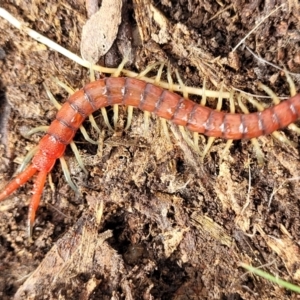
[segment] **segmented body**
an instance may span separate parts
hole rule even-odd
[[[121,77],[111,77],[92,82],[73,94],[61,108],[57,114],[55,119],[51,124],[46,135],[42,139],[39,144],[39,149],[34,157],[30,166],[9,183],[5,189],[0,193],[0,200],[4,199],[33,176],[38,171],[38,175],[35,184],[32,198],[29,209],[29,225],[31,229],[35,216],[35,212],[39,204],[40,198],[47,175],[52,169],[57,159],[63,155],[67,146],[72,140],[77,130],[88,116],[100,108],[116,104],[136,107],[142,110],[151,112],[162,118],[169,120],[175,124],[184,126],[192,131],[201,133],[207,136],[220,137],[226,139],[248,139],[269,134],[294,122],[300,115],[300,94],[299,94],[261,112],[246,114],[235,114],[220,112],[198,104],[177,94],[137,79]]]

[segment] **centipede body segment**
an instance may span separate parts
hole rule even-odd
[[[67,145],[71,143],[77,130],[88,116],[98,109],[116,104],[136,107],[144,111],[148,111],[177,125],[184,126],[191,131],[201,133],[207,136],[218,137],[225,139],[249,139],[269,134],[292,123],[300,117],[300,94],[299,94],[263,111],[249,114],[235,114],[216,111],[196,103],[179,95],[138,79],[123,77],[110,77],[89,83],[80,90],[71,95],[58,112],[55,119],[51,124],[45,136],[41,139],[38,150],[29,166],[8,184],[0,194],[0,201],[3,200],[37,173],[38,173],[33,192],[33,196],[30,205],[28,220],[30,233],[32,229],[36,211],[39,204],[47,173],[51,171],[57,159],[63,156]]]

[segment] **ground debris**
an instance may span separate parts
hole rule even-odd
[[[88,299],[86,296],[90,294],[101,282],[110,282],[112,291],[116,288],[115,284],[119,281],[118,276],[120,271],[124,272],[124,268],[122,260],[115,250],[110,247],[105,240],[112,236],[112,231],[108,231],[98,234],[99,224],[97,224],[97,211],[93,214],[88,212],[83,215],[69,231],[61,238],[57,242],[47,254],[39,266],[27,279],[19,289],[15,295],[14,299],[41,299],[44,294],[50,295],[50,299],[58,299],[61,295],[56,289],[63,284],[66,287],[82,280],[78,274],[84,274],[85,278],[82,284],[80,292],[83,298]],[[68,295],[69,299],[79,292],[74,290]],[[100,281],[95,278],[102,278]]]
[[[119,26],[121,22],[122,0],[103,0],[100,9],[94,14],[90,18],[83,27],[82,31],[81,44],[81,54],[84,59],[89,61],[92,63],[96,63],[99,59],[101,57],[106,54],[111,47],[117,36]]]
[[[25,233],[31,182],[25,185],[0,205],[0,299],[9,300],[15,296],[25,300],[30,293],[37,299],[168,299],[296,299],[296,295],[267,281],[247,273],[239,266],[241,262],[263,267],[266,271],[299,284],[298,260],[299,220],[299,146],[294,149],[267,136],[258,140],[264,156],[264,164],[260,167],[250,141],[235,141],[223,157],[224,141],[218,138],[203,161],[190,145],[178,138],[173,127],[169,141],[162,132],[159,118],[150,116],[148,133],[144,131],[145,120],[142,112],[134,109],[132,125],[129,130],[122,130],[126,126],[127,108],[119,106],[118,139],[104,125],[100,112],[93,115],[101,130],[101,138],[88,121],[83,124],[92,139],[100,139],[102,148],[86,142],[79,132],[74,139],[90,175],[85,175],[79,168],[72,152],[67,150],[65,158],[72,171],[72,178],[82,193],[82,197],[75,197],[63,177],[60,165],[56,165],[52,173],[53,190],[46,184],[34,231],[33,243],[29,243]],[[173,1],[129,0],[122,14],[126,12],[128,25],[119,36],[125,43],[116,43],[117,53],[112,61],[117,62],[122,59],[118,53],[128,53],[127,30],[132,31],[133,47],[138,53],[130,67],[131,71],[140,72],[146,69],[150,62],[169,62],[172,70],[177,69],[185,84],[201,91],[203,80],[207,83],[206,88],[215,90],[224,81],[224,93],[230,86],[261,97],[266,95],[256,86],[258,80],[269,86],[281,97],[290,94],[284,73],[265,61],[299,74],[299,5],[289,0],[289,8],[283,7],[248,35],[258,22],[274,9],[272,1],[255,1],[258,5],[253,8],[249,1]],[[43,133],[24,138],[23,130],[49,125],[57,111],[49,102],[42,84],[55,77],[76,89],[82,88],[89,80],[88,70],[37,42],[0,19],[0,74],[10,111],[3,113],[0,152],[0,185],[4,185],[17,168],[28,151],[36,146]],[[75,53],[80,53],[80,34],[87,15],[82,1],[19,1],[3,0],[3,7],[31,28]],[[95,214],[98,200],[103,194],[108,195],[100,225]],[[66,101],[67,94],[52,83],[51,90],[60,102]],[[299,136],[287,128],[283,133],[298,146]],[[207,105],[215,109],[217,100],[208,96]],[[163,69],[162,78],[165,82],[168,75],[176,82],[174,73],[169,74]],[[200,135],[199,150],[203,149],[208,140]],[[156,69],[152,68],[147,77],[156,77]],[[225,101],[222,110],[229,111],[229,103]],[[232,53],[232,49],[247,36],[243,43]],[[108,108],[108,118],[112,121],[113,110]],[[189,95],[197,102],[203,101],[197,96]],[[299,93],[299,81],[294,80]],[[253,230],[258,223],[261,230]],[[187,131],[189,139],[194,137]]]

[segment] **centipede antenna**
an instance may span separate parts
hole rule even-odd
[[[37,146],[35,147],[28,152],[23,160],[22,164],[19,166],[16,172],[16,174],[17,174],[23,171],[27,166],[33,157],[39,149],[39,146]]]
[[[60,110],[61,106],[50,91],[44,82],[43,81],[43,85],[49,99],[53,106],[58,110]]]
[[[97,145],[98,143],[98,142],[93,140],[89,137],[85,128],[81,125],[79,128],[86,141],[87,141],[93,144]]]
[[[51,78],[56,84],[62,88],[70,95],[72,95],[75,91],[75,90],[65,83],[61,81],[57,78],[55,77],[51,77]]]
[[[133,115],[133,106],[128,106],[127,121],[126,125],[125,130],[128,130],[131,124]]]
[[[76,194],[79,194],[79,191],[77,187],[73,182],[71,178],[69,170],[66,162],[64,158],[65,157],[60,157],[59,159],[61,164],[64,175],[67,182],[72,189]]]
[[[47,131],[49,127],[50,126],[40,126],[36,127],[30,130],[23,134],[25,137],[29,137],[34,134],[40,132],[47,132]]]
[[[160,67],[159,68],[156,76],[154,82],[154,84],[158,84],[161,80],[162,73],[165,63],[161,63]]]
[[[288,83],[290,88],[290,93],[291,97],[295,96],[296,94],[297,93],[295,84],[293,80],[286,69],[287,68],[284,68],[284,72]]]
[[[107,112],[105,108],[106,107],[102,107],[101,109],[101,113],[104,119],[104,121],[107,126],[109,130],[114,131],[114,130],[111,126],[108,119]]]
[[[82,159],[78,149],[75,143],[72,141],[70,144],[70,146],[80,167],[84,172],[87,176],[88,174],[88,172],[85,167]]]
[[[257,138],[253,138],[252,137],[251,142],[253,146],[253,149],[256,155],[259,165],[263,165],[264,163],[264,155],[262,151],[258,142]],[[237,98],[238,100],[238,104],[244,114],[249,114],[249,110],[248,109],[244,104],[242,101],[242,96],[240,93]]]

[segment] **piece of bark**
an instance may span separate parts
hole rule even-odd
[[[81,44],[81,56],[92,63],[96,63],[101,56],[105,55],[112,45],[116,38],[121,20],[122,0],[103,0],[100,9],[93,15],[91,17],[83,27],[82,33]]]

